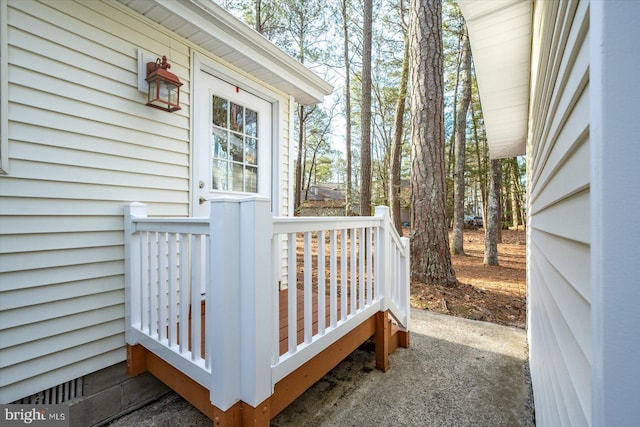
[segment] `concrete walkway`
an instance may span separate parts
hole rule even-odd
[[[533,426],[533,409],[527,365],[526,334],[524,330],[447,316],[419,310],[412,310],[411,345],[409,349],[399,349],[390,358],[391,369],[386,373],[375,370],[375,354],[372,346],[365,346],[355,352],[317,383],[272,421],[273,426]],[[172,392],[160,400],[114,422],[112,426],[198,426],[212,425],[209,420]]]

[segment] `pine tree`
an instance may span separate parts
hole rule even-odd
[[[444,110],[442,40],[442,9],[441,0],[410,0],[410,37],[411,89],[412,162],[411,189],[412,187],[411,240],[412,280],[454,286],[458,284],[451,263],[446,215],[445,173],[444,150]]]
[[[366,216],[371,215],[371,147],[371,69],[372,61],[371,57],[372,43],[372,21],[373,7],[372,0],[364,0],[363,25],[362,91],[361,108],[361,178],[360,186],[361,188],[360,201],[360,215]]]
[[[463,239],[464,225],[465,174],[466,156],[466,134],[467,122],[466,118],[471,98],[471,49],[467,31],[465,26],[462,33],[461,87],[461,97],[457,106],[455,136],[456,145],[455,148],[456,166],[455,170],[454,203],[453,240],[453,253],[459,255],[464,255]]]
[[[484,259],[483,263],[486,265],[498,265],[498,255],[497,246],[499,238],[500,216],[500,203],[501,181],[501,163],[500,159],[493,159],[490,163],[491,170],[489,191],[487,207],[487,214],[484,220],[485,236],[485,244]]]

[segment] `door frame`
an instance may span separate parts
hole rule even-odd
[[[270,196],[273,215],[282,215],[281,197],[283,192],[281,187],[279,178],[283,172],[282,168],[283,162],[282,132],[284,128],[284,118],[281,112],[281,107],[287,98],[253,80],[240,71],[235,71],[201,54],[194,52],[191,57],[192,61],[191,68],[192,90],[190,94],[190,102],[191,120],[189,156],[190,160],[189,207],[189,215],[193,217],[195,205],[199,203],[198,193],[193,189],[196,182],[194,154],[195,140],[198,133],[197,127],[204,114],[208,116],[208,111],[204,112],[197,108],[198,102],[195,96],[206,86],[201,82],[200,73],[204,72],[228,83],[236,86],[270,103],[271,107],[271,175],[269,184],[271,187]]]

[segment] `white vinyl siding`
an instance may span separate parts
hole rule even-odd
[[[591,425],[591,375],[592,353],[590,265],[590,163],[589,118],[589,3],[576,0],[564,2],[535,1],[533,28],[532,84],[529,140],[527,154],[529,181],[528,299],[531,372],[535,398],[537,424],[542,426]]]
[[[291,151],[290,147],[296,145],[295,140],[291,138],[294,132],[294,120],[290,113],[295,101],[292,97],[284,97],[280,107],[281,127],[280,137],[284,142],[279,148],[280,168],[277,180],[280,187],[278,191],[279,197],[280,211],[276,215],[285,216],[289,215],[290,202],[293,202],[291,189],[294,184],[290,179],[291,172],[294,170],[295,160],[291,158]]]
[[[0,360],[0,402],[6,403],[127,359],[124,346],[123,205],[135,201],[148,203],[152,215],[187,216],[189,208],[190,47],[136,18],[120,5],[96,2],[10,0],[7,5],[8,81],[8,118],[9,174],[0,178],[0,317],[0,342],[3,350]],[[145,107],[146,95],[137,90],[137,48],[159,55],[166,55],[182,82],[181,111],[171,114]]]
[[[0,175],[0,369],[0,404],[13,401],[127,359],[124,344],[123,207],[132,201],[147,203],[151,216],[188,216],[190,206],[191,64],[194,53],[202,54],[260,85],[264,84],[235,67],[219,60],[195,45],[117,2],[57,0],[2,0],[3,22],[7,21],[7,44],[0,62],[7,62],[7,90],[1,93],[8,110],[1,110],[8,129],[0,136],[8,139],[8,149],[0,153],[2,165],[11,164],[7,175]],[[138,48],[157,56],[166,55],[173,71],[183,83],[180,99],[182,110],[170,114],[144,106],[147,94],[138,91]],[[291,98],[277,89],[268,88],[280,101],[275,144],[278,148],[278,207],[283,214],[290,209],[289,151]]]
[[[7,118],[8,112],[8,103],[7,99],[8,85],[7,75],[8,73],[8,54],[7,31],[7,1],[0,1],[0,174],[5,174],[9,171],[8,158],[8,122]]]

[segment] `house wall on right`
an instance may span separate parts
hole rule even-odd
[[[532,20],[531,84],[527,154],[529,191],[528,210],[528,326],[531,371],[536,413],[536,424],[540,426],[635,425],[640,401],[637,396],[640,373],[637,360],[640,349],[640,280],[637,273],[639,232],[633,218],[640,209],[640,121],[637,116],[639,94],[640,57],[638,53],[640,2],[567,0],[559,2],[535,1]]]
[[[591,312],[591,286],[588,267],[590,256],[590,208],[589,67],[589,5],[587,1],[559,2],[534,2],[534,18],[532,30],[532,79],[530,103],[530,124],[527,153],[529,180],[529,234],[528,283],[532,284],[528,292],[530,359],[536,407],[536,420],[542,425],[589,425],[591,421],[591,361],[592,347],[590,318]]]

